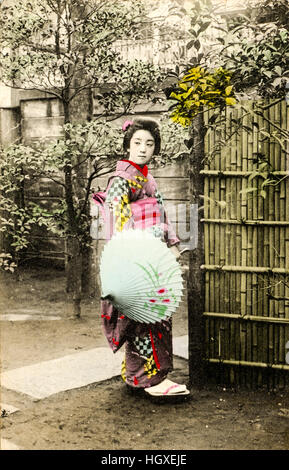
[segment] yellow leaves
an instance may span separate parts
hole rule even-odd
[[[176,109],[170,116],[170,117],[172,121],[181,125],[184,127],[189,127],[191,123],[191,119],[188,118],[183,116],[180,109]]]
[[[236,99],[232,97],[226,97],[225,99],[226,105],[231,106],[235,105],[236,103]]]
[[[186,91],[187,91],[188,87],[188,85],[184,83],[180,83],[179,86],[180,88]]]
[[[184,76],[182,80],[183,82],[186,81],[198,80],[200,78],[205,74],[205,70],[202,68],[198,66],[189,70],[189,72]]]
[[[190,109],[191,109],[198,100],[198,94],[197,97],[192,97],[195,99],[187,100],[185,101],[184,106],[185,108]]]
[[[190,126],[192,120],[202,107],[208,106],[209,108],[218,107],[222,108],[225,106],[234,106],[237,101],[234,92],[233,85],[230,85],[231,76],[230,72],[225,70],[221,67],[211,72],[199,66],[189,70],[178,84],[175,90],[170,94],[170,98],[177,101],[173,111],[170,116],[173,121],[178,123],[185,127]]]
[[[225,93],[227,96],[231,94],[233,87],[231,86],[227,86],[225,90]]]
[[[176,99],[178,101],[183,101],[187,99],[191,94],[194,90],[193,87],[190,87],[187,91],[187,85],[186,87],[187,92],[183,93],[178,93],[173,92],[170,94],[170,98]],[[182,84],[182,83],[180,83],[179,86],[180,89]]]
[[[173,91],[170,95],[170,98],[177,99],[175,100],[180,100],[182,96],[181,94],[177,94],[174,92]]]

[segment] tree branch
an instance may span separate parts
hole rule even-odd
[[[77,217],[75,218],[78,220],[85,210],[89,196],[92,182],[97,173],[97,170],[93,171],[95,172],[92,172],[88,179],[86,190],[85,198],[82,206],[78,213]]]
[[[50,89],[42,89],[35,86],[36,87],[29,88],[31,87],[19,86],[13,85],[9,83],[2,80],[2,83],[3,85],[13,89],[21,90],[34,91],[38,91],[42,93],[46,93],[54,96],[62,100],[62,95],[57,92]]]

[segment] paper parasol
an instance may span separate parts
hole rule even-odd
[[[175,257],[166,244],[145,230],[130,229],[115,234],[105,246],[102,253],[100,263],[100,275],[102,291],[102,299],[109,299],[114,306],[123,314],[133,320],[144,323],[155,323],[168,318],[175,312],[181,300],[183,287],[181,268]]]

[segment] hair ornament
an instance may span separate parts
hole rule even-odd
[[[126,120],[122,126],[122,129],[124,132],[127,131],[128,128],[132,125],[133,125],[133,122],[129,120]]]

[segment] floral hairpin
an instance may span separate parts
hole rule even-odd
[[[129,120],[126,120],[122,126],[122,130],[125,131],[133,124],[133,122]]]

